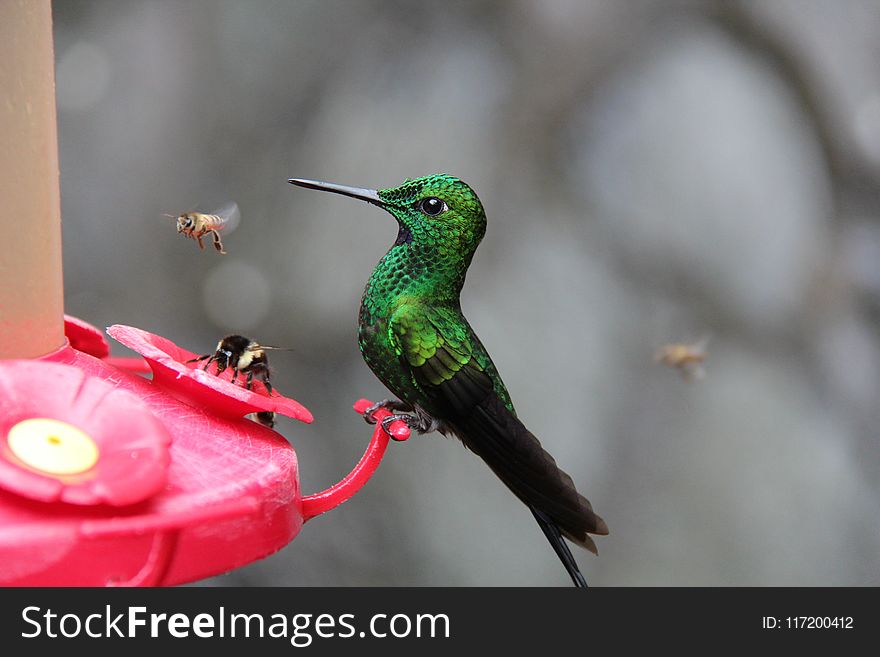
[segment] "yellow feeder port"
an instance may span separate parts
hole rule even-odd
[[[79,429],[67,423],[57,420],[45,418],[32,418],[17,423],[8,431],[7,442],[12,453],[27,466],[42,472],[55,475],[72,475],[82,473],[92,468],[99,459],[99,448],[91,437]]]

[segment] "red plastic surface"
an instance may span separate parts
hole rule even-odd
[[[110,354],[110,346],[103,334],[98,328],[78,318],[64,314],[64,331],[71,347],[100,359],[106,359]]]
[[[182,363],[195,355],[158,336],[127,327],[115,327],[114,332],[143,350],[158,379],[153,382],[68,346],[38,361],[3,361],[2,381],[17,381],[15,402],[0,408],[0,445],[6,446],[3,428],[27,416],[52,416],[78,426],[101,440],[109,455],[112,445],[139,445],[152,426],[167,456],[163,485],[153,490],[138,476],[130,475],[129,499],[124,499],[125,487],[115,487],[114,493],[72,503],[56,491],[70,490],[73,483],[50,481],[52,492],[4,451],[0,468],[13,469],[14,486],[0,484],[0,585],[166,585],[190,581],[224,572],[272,553],[292,540],[307,520],[349,499],[375,473],[390,438],[377,424],[363,459],[343,481],[326,491],[303,498],[300,492],[296,453],[281,435],[241,416],[256,410],[272,410],[311,422],[311,414],[294,400],[249,391]],[[27,406],[20,395],[29,390],[43,402]],[[59,394],[79,384],[82,393]],[[118,482],[122,472],[114,470],[111,479]],[[85,425],[95,417],[101,425]],[[103,480],[95,470],[91,480]],[[392,431],[403,434],[395,422]]]
[[[188,362],[200,356],[182,348],[166,338],[130,326],[114,325],[106,330],[114,339],[142,355],[152,370],[154,384],[173,396],[193,405],[224,417],[242,417],[247,414],[262,411],[272,411],[308,423],[313,421],[313,415],[295,400],[282,396],[275,391],[271,396],[261,381],[253,380],[253,390],[231,383],[233,373],[231,368],[218,375],[215,371],[204,371],[199,363]]]
[[[71,347],[100,359],[116,367],[138,373],[150,373],[151,369],[148,363],[142,358],[116,357],[110,356],[110,346],[103,334],[98,328],[76,317],[64,315],[64,329],[65,335]]]
[[[376,421],[371,442],[366,452],[354,469],[342,481],[322,492],[302,498],[302,513],[304,520],[308,520],[329,510],[350,499],[373,475],[384,455],[390,436],[382,428],[381,421],[390,414],[386,409],[380,408],[372,415]],[[389,430],[396,440],[406,440],[410,434],[409,428],[402,421],[391,422]],[[360,399],[353,407],[356,412],[362,415],[372,404],[370,400]]]
[[[94,440],[100,453],[97,463],[87,471],[79,474],[52,475],[32,469],[15,457],[5,442],[0,443],[0,489],[45,502],[57,501],[80,505],[108,504],[114,506],[125,506],[147,499],[160,491],[166,484],[171,436],[160,421],[133,395],[75,367],[42,361],[8,360],[0,362],[0,436],[6,436],[12,426],[23,420],[36,417],[60,420],[81,429]]]

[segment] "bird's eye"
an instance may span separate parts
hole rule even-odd
[[[429,197],[422,200],[419,205],[419,208],[421,212],[429,216],[436,216],[448,210],[448,207],[445,202],[435,197]]]

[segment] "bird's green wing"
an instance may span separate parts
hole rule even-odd
[[[484,352],[463,317],[456,311],[420,305],[403,305],[394,313],[389,324],[389,338],[399,357],[411,372],[414,384],[426,395],[429,411],[448,416],[458,416],[467,413],[494,391],[491,364],[486,358],[481,358]]]
[[[597,549],[588,534],[608,534],[606,524],[593,511],[589,501],[578,493],[570,477],[558,467],[554,459],[515,415],[506,393],[485,351],[463,317],[456,310],[414,304],[400,306],[389,323],[389,337],[401,361],[409,370],[416,388],[422,391],[424,408],[456,434],[468,448],[477,453],[514,493],[531,508],[547,532],[555,525],[569,538],[594,553]],[[558,536],[554,537],[551,532],[548,536],[558,551],[567,551]]]

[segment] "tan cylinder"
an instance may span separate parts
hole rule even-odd
[[[41,356],[63,345],[63,295],[60,202],[51,5],[49,0],[1,0],[0,5],[0,358]]]

